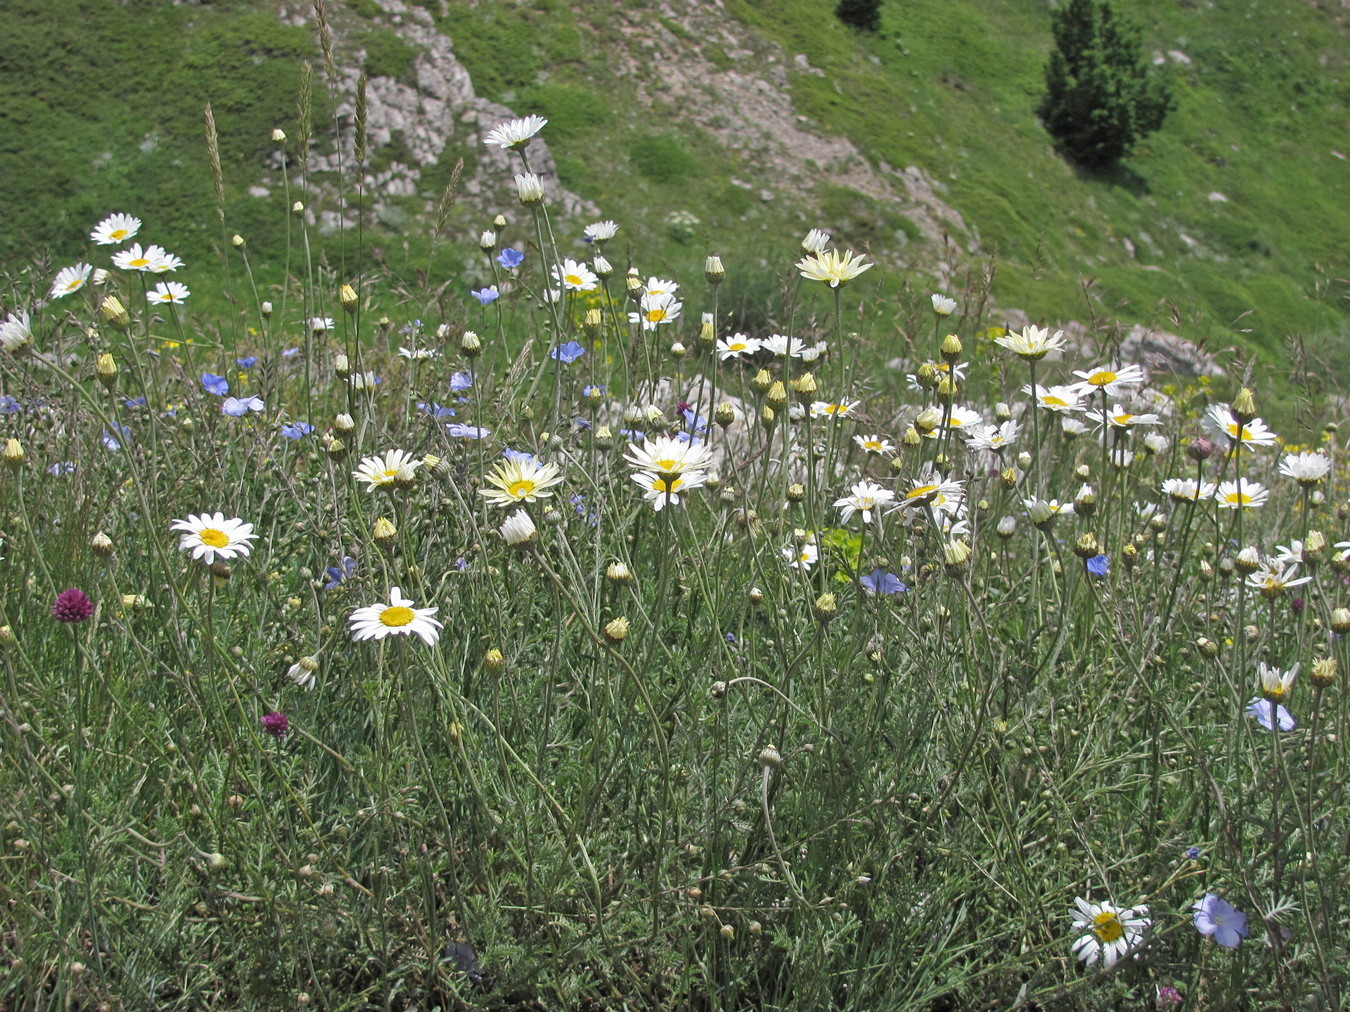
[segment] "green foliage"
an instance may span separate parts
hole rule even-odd
[[[881,24],[880,12],[881,0],[839,0],[835,10],[836,17],[843,23],[850,27],[861,31],[874,32],[879,31]]]
[[[1171,89],[1152,68],[1142,52],[1139,28],[1117,16],[1108,0],[1072,0],[1051,15],[1055,45],[1045,69],[1046,92],[1037,112],[1049,133],[1056,138],[1072,161],[1097,170],[1112,165],[1131,152],[1141,139],[1159,129],[1175,101]]]
[[[397,33],[385,28],[364,33],[362,44],[366,52],[364,68],[370,77],[387,77],[402,80],[411,72],[418,54],[417,49],[403,40]]]
[[[658,133],[639,136],[628,145],[628,156],[633,169],[642,177],[655,183],[668,184],[677,182],[697,171],[699,167],[698,159],[681,138],[673,133]]]

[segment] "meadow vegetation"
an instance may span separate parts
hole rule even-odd
[[[74,146],[54,176],[78,195],[50,222],[22,207],[0,300],[0,1006],[77,1009],[1041,1009],[1339,1007],[1347,1000],[1346,702],[1339,665],[1350,663],[1350,479],[1319,364],[1297,340],[1277,370],[1255,368],[1231,383],[1151,373],[1120,355],[1139,305],[1175,302],[1200,335],[1242,341],[1255,362],[1274,362],[1287,333],[1334,334],[1326,232],[1286,242],[1319,212],[1334,220],[1312,159],[1298,178],[1311,206],[1267,216],[1207,203],[1205,241],[1230,243],[1231,260],[1176,257],[1158,219],[1195,227],[1162,201],[1167,174],[1195,168],[1171,124],[1140,149],[1150,187],[1076,176],[1028,140],[1027,170],[1054,181],[1049,194],[1008,169],[965,105],[929,96],[928,150],[961,161],[951,185],[975,230],[1000,237],[998,258],[941,250],[958,284],[933,286],[867,252],[863,240],[916,227],[894,211],[822,180],[820,218],[749,202],[707,137],[650,122],[613,136],[586,100],[584,31],[562,5],[437,9],[483,86],[544,116],[502,124],[482,139],[507,150],[519,199],[483,215],[449,203],[390,252],[377,222],[329,235],[289,208],[307,190],[301,136],[326,137],[333,104],[324,67],[305,72],[308,31],[228,17],[223,8],[145,8],[167,37],[181,28],[196,63],[167,62],[160,145],[86,171]],[[980,5],[987,21],[943,21],[936,5],[905,5],[929,44],[908,46],[883,5],[883,29],[806,31],[805,4],[732,5],[754,27],[809,53],[838,91],[805,74],[796,89],[803,110],[827,106],[841,131],[861,103],[899,99],[877,69],[902,58],[965,80],[998,56],[990,38],[1034,46],[1037,30],[1019,3]],[[229,89],[214,104],[216,169],[189,101],[191,77],[215,72],[214,46],[253,62],[253,97]],[[548,139],[566,183],[597,202],[602,220],[563,221],[528,176],[534,136]],[[1276,142],[1277,120],[1250,116],[1269,179],[1239,175],[1271,201],[1317,130]],[[1096,239],[1131,221],[1157,239],[1155,270],[1104,258],[1079,285],[1090,231]],[[35,125],[56,87],[94,87],[57,46],[35,57],[28,104],[13,107]],[[348,12],[374,38],[367,71],[406,72],[406,52],[356,3]],[[1240,336],[1214,315],[1215,293],[1282,322]],[[873,155],[901,164],[913,140],[887,120],[869,124]],[[1182,83],[1178,119],[1227,88],[1209,67]],[[269,200],[245,199],[260,159],[292,172]],[[1251,75],[1296,87],[1302,58],[1281,51]],[[110,55],[169,43],[110,30]],[[1256,228],[1268,239],[1264,272],[1240,250]],[[1024,305],[1034,323],[1011,330],[994,305]],[[116,26],[116,11],[65,27],[68,49],[89,24]],[[746,231],[721,235],[711,225],[739,207]],[[1039,73],[1039,58],[1004,76],[1017,89]],[[3,179],[47,200],[40,175]],[[428,173],[453,194],[452,161]],[[520,43],[530,18],[561,19]],[[366,206],[348,179],[335,180],[350,206]],[[154,214],[109,194],[143,193]]]
[[[458,284],[410,289],[378,270],[344,277],[317,260],[302,218],[285,227],[286,285],[257,285],[252,241],[231,242],[229,275],[246,327],[184,325],[198,269],[173,256],[174,236],[122,215],[92,220],[80,267],[14,276],[1,330],[3,562],[0,566],[0,996],[20,1008],[521,1008],[894,1009],[1338,1006],[1344,1000],[1350,847],[1344,792],[1350,492],[1335,426],[1270,431],[1261,383],[1229,399],[1119,359],[1115,320],[1070,343],[1051,325],[1006,330],[982,313],[989,291],[904,292],[883,320],[858,307],[897,279],[820,231],[779,240],[779,295],[750,333],[731,326],[740,278],[735,260],[689,255],[675,278],[652,272],[622,220],[564,232],[527,171],[538,118],[504,124],[484,139],[519,154],[518,203],[468,234],[480,267]],[[608,260],[627,244],[631,270]]]

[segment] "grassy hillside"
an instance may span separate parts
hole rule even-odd
[[[1168,61],[1179,101],[1173,117],[1117,172],[1104,178],[1079,172],[1059,158],[1034,114],[1050,39],[1045,4],[1028,0],[912,0],[884,5],[882,32],[866,36],[840,26],[823,0],[730,1],[724,11],[747,50],[810,64],[788,71],[792,103],[815,129],[847,136],[874,165],[919,166],[947,188],[943,197],[963,215],[994,267],[994,298],[1048,320],[1105,315],[1131,322],[1155,322],[1219,346],[1235,342],[1276,364],[1287,336],[1309,337],[1320,354],[1337,354],[1347,328],[1342,252],[1347,223],[1347,26],[1345,12],[1327,3],[1140,2],[1123,5],[1145,26],[1148,49],[1179,54]],[[301,61],[316,61],[316,136],[324,135],[322,64],[314,28],[278,24],[273,2],[179,7],[151,0],[125,5],[17,0],[0,12],[0,27],[12,42],[0,56],[0,191],[8,217],[0,254],[11,271],[51,248],[58,258],[80,255],[84,231],[110,209],[144,216],[155,237],[198,264],[221,244],[202,138],[202,108],[209,99],[216,110],[226,171],[227,231],[246,233],[262,278],[279,280],[284,214],[246,193],[265,165],[273,126],[294,130]],[[824,171],[810,200],[766,201],[756,192],[757,154],[728,147],[694,126],[679,103],[639,105],[619,68],[627,55],[641,70],[644,45],[661,35],[710,71],[747,68],[696,21],[708,9],[538,2],[517,5],[425,3],[471,73],[479,95],[551,119],[547,136],[565,185],[622,222],[673,270],[691,271],[711,247],[738,268],[744,302],[762,305],[774,284],[762,235],[818,224],[888,260],[923,271],[937,254],[915,255],[916,230],[900,209],[854,194]],[[377,4],[361,1],[330,6],[341,59],[362,48],[371,74],[405,74],[412,55]],[[373,245],[407,249],[385,261],[425,267],[426,229],[415,212],[448,176],[448,165],[424,170],[424,194],[407,202],[407,226],[370,232]],[[494,208],[465,206],[452,222],[467,239]],[[472,260],[471,244],[431,268],[449,275]],[[196,288],[210,301],[215,281],[198,276]],[[345,254],[341,237],[328,238],[333,261]]]

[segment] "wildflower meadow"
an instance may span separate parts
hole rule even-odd
[[[820,228],[772,240],[780,286],[755,333],[739,326],[738,265],[706,249],[694,263],[649,263],[623,221],[564,221],[529,159],[544,118],[501,122],[482,141],[515,159],[515,201],[473,235],[442,238],[478,250],[475,270],[412,287],[311,256],[299,188],[277,210],[290,221],[285,280],[262,280],[221,208],[222,265],[187,263],[129,206],[90,223],[86,257],[7,278],[0,310],[0,897],[0,1007],[18,1009],[1339,1009],[1346,1000],[1350,853],[1342,677],[1350,628],[1350,484],[1334,421],[1258,372],[1213,382],[1169,374],[1122,354],[1120,329],[1105,319],[1067,336],[1054,319],[1011,326],[988,301],[987,271],[934,291]],[[223,273],[238,319],[193,315],[193,279]]]

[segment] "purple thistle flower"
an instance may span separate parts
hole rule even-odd
[[[262,728],[265,733],[280,739],[287,733],[289,726],[288,718],[283,714],[275,711],[265,714],[261,719]]]
[[[82,590],[75,588],[69,588],[59,593],[51,609],[51,614],[57,621],[65,623],[76,623],[85,621],[90,618],[93,613],[94,607],[87,595]]]

